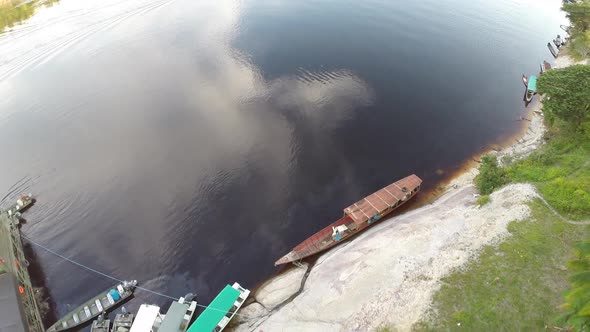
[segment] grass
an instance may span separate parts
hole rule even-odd
[[[435,295],[431,314],[434,319],[415,324],[414,331],[441,331],[464,330],[493,331],[538,331],[552,325],[559,307],[563,302],[562,294],[569,286],[568,278],[569,272],[566,268],[567,260],[573,256],[573,244],[590,236],[590,226],[578,226],[564,223],[556,217],[541,202],[537,201],[532,204],[532,219],[509,223],[509,230],[512,236],[498,246],[486,246],[477,260],[468,263],[463,269],[456,271],[442,280],[442,287]]]
[[[511,236],[498,246],[487,246],[483,248],[479,257],[443,279],[441,288],[434,296],[429,318],[416,324],[414,331],[451,331],[455,330],[480,331],[532,331],[552,329],[560,312],[560,307],[564,302],[563,294],[570,286],[568,276],[572,274],[567,268],[567,262],[574,256],[574,243],[590,238],[590,226],[573,225],[564,222],[552,213],[539,199],[531,203],[532,215],[529,220],[510,223],[508,227]],[[590,219],[590,135],[570,130],[563,124],[554,124],[548,133],[550,140],[546,145],[526,159],[514,162],[501,171],[496,170],[494,166],[489,167],[490,180],[485,180],[485,189],[498,183],[498,174],[509,181],[533,183],[542,195],[556,210],[569,219]],[[485,203],[482,195],[478,204]]]
[[[482,195],[477,199],[476,204],[480,207],[486,204],[490,201],[490,199],[489,195]]]

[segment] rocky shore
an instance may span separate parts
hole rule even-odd
[[[442,277],[475,257],[483,246],[498,243],[509,234],[507,230],[508,223],[526,219],[531,214],[527,203],[537,195],[533,186],[526,184],[511,184],[493,193],[489,203],[481,207],[476,204],[477,196],[473,181],[479,170],[474,167],[452,181],[444,194],[431,204],[381,222],[352,241],[344,243],[322,255],[313,266],[292,267],[287,271],[267,281],[253,294],[249,304],[240,311],[233,327],[233,331],[372,331],[381,326],[387,326],[400,330],[407,330],[425,314]],[[526,156],[543,144],[544,128],[540,102],[525,120],[530,121],[525,133],[510,146],[497,152],[500,163]],[[555,60],[554,69],[574,64],[570,58],[563,56]]]

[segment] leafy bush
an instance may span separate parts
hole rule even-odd
[[[476,204],[480,207],[486,204],[490,201],[490,199],[489,195],[482,195],[477,199]]]
[[[575,65],[564,68],[548,71],[539,77],[538,84],[538,89],[539,93],[544,94],[543,107],[544,112],[548,113],[572,125],[574,129],[578,131],[582,129],[582,124],[587,121],[590,115],[590,65]]]
[[[480,174],[476,177],[475,182],[476,186],[482,195],[487,195],[491,194],[494,190],[499,188],[508,182],[508,178],[506,172],[504,168],[499,167],[496,157],[491,155],[484,155],[481,160],[481,164],[479,170]]]
[[[577,259],[570,261],[567,267],[575,273],[570,277],[571,285],[571,289],[565,294],[566,303],[562,306],[567,310],[558,320],[559,325],[563,324],[577,331],[587,331],[590,327],[590,241],[585,241],[576,244],[576,253]]]

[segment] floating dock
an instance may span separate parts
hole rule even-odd
[[[6,210],[0,210],[0,330],[6,328],[11,331],[39,332],[44,330],[38,306],[36,302],[33,289],[28,271],[28,262],[25,257],[21,240],[20,231],[18,227],[19,221],[18,217],[10,216]]]

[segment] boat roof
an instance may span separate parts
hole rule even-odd
[[[528,78],[528,80],[527,89],[532,91],[536,91],[536,85],[537,77],[534,75],[530,75]]]
[[[382,213],[389,208],[395,206],[406,199],[406,195],[418,187],[423,182],[420,178],[414,174],[412,174],[381,189],[344,209],[344,213],[349,216],[350,216],[353,221],[358,224],[365,222],[371,218]],[[403,188],[407,188],[405,192]]]
[[[136,316],[133,324],[131,327],[130,332],[150,332],[155,321],[159,314],[160,307],[153,305],[142,304],[139,309]]]
[[[230,310],[241,293],[227,284],[224,289],[220,292],[205,310],[201,314],[189,328],[187,332],[194,332],[213,331],[217,325]]]
[[[28,331],[29,329],[26,323],[22,305],[19,294],[18,293],[16,279],[11,273],[0,273],[0,331]]]
[[[160,332],[171,332],[186,331],[186,325],[181,329],[182,324],[185,320],[184,317],[189,306],[187,303],[181,303],[174,301],[168,310],[163,321],[162,322],[160,328],[157,330]]]

